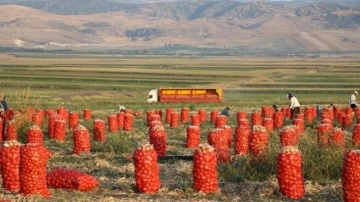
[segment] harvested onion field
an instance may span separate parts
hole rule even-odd
[[[231,161],[227,163],[219,163],[217,167],[219,190],[209,194],[199,193],[193,189],[192,160],[181,160],[174,158],[158,160],[160,171],[161,188],[155,194],[144,194],[137,192],[134,174],[134,165],[131,157],[137,146],[150,142],[146,115],[149,110],[161,110],[164,114],[166,109],[171,108],[178,112],[185,107],[189,108],[191,114],[197,114],[200,109],[207,111],[207,120],[201,124],[201,143],[207,143],[209,132],[214,129],[214,125],[210,120],[210,112],[214,110],[219,111],[226,105],[232,109],[227,125],[231,126],[233,131],[237,126],[236,112],[247,111],[249,120],[251,112],[261,112],[261,107],[276,104],[282,107],[289,105],[285,94],[291,92],[298,98],[303,107],[314,107],[318,104],[325,108],[332,102],[336,107],[346,108],[350,94],[355,90],[360,90],[360,65],[359,58],[348,57],[328,58],[247,58],[213,57],[186,58],[176,57],[124,57],[112,55],[78,55],[53,55],[24,55],[16,57],[9,55],[0,55],[0,77],[1,93],[6,95],[8,105],[16,111],[25,111],[30,107],[37,109],[57,109],[62,105],[79,114],[79,122],[89,130],[92,138],[93,120],[100,119],[106,121],[106,142],[102,143],[91,141],[91,153],[73,154],[73,130],[67,129],[65,142],[60,142],[48,137],[48,120],[44,119],[41,127],[44,134],[44,145],[53,153],[47,163],[47,172],[57,168],[66,168],[79,170],[98,178],[99,184],[96,189],[86,192],[51,189],[52,198],[42,198],[37,196],[25,197],[19,194],[0,189],[0,199],[15,201],[197,201],[292,201],[280,193],[276,175],[277,165],[277,156],[280,150],[280,128],[269,134],[268,146],[266,150],[266,158],[258,162],[251,161],[251,155],[239,156],[234,155],[234,144],[231,149]],[[302,155],[302,168],[304,180],[305,194],[299,201],[342,201],[343,193],[340,179],[344,154],[344,150],[331,147],[319,147],[317,141],[317,126],[321,121],[319,116],[311,123],[305,124],[304,135],[299,139],[298,147]],[[146,103],[147,94],[150,89],[163,87],[182,88],[224,88],[224,103]],[[194,150],[185,147],[187,128],[191,122],[179,123],[179,127],[171,127],[162,117],[167,137],[166,156],[193,156]],[[128,131],[120,130],[113,132],[108,131],[107,116],[117,114],[116,107],[120,103],[138,114],[134,117],[133,128]],[[352,132],[357,120],[354,116],[352,125],[344,128],[346,150],[355,149],[352,143]],[[33,124],[28,120],[24,120],[17,130],[19,142],[26,143],[26,130]],[[92,109],[92,120],[84,120],[83,109]],[[341,125],[335,118],[331,124],[342,129]],[[285,119],[284,125],[292,124],[290,119]]]

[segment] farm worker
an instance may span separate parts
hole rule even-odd
[[[300,113],[300,104],[297,98],[295,97],[290,93],[289,94],[288,92],[287,97],[290,101],[290,103],[289,107],[291,110],[291,118],[293,119],[295,115]]]
[[[353,110],[357,108],[356,101],[356,95],[358,95],[358,92],[356,91],[355,90],[353,94],[351,94],[349,102],[350,104],[350,106]]]
[[[317,114],[319,116],[320,116],[322,111],[321,107],[322,106],[318,104],[316,108]]]
[[[5,95],[1,101],[0,106],[0,112],[7,112],[8,110],[7,102],[5,100]]]
[[[120,112],[124,112],[126,110],[125,106],[119,105],[117,105],[118,109],[118,114]]]
[[[225,107],[223,110],[222,108],[221,115],[230,116],[230,108],[229,107]]]
[[[276,105],[274,105],[272,106],[275,112],[279,112],[280,111],[278,106]]]
[[[4,96],[0,103],[0,119],[1,117],[3,119],[3,123],[1,124],[3,124],[1,133],[0,135],[2,135],[2,138],[4,141],[5,137],[5,131],[6,117],[5,117],[7,110],[8,112],[8,107],[6,102],[5,100],[5,96]],[[1,94],[0,96],[2,96]]]

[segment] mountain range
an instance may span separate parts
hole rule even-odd
[[[37,48],[48,49],[142,49],[167,46],[173,44],[178,44],[195,47],[214,48],[235,48],[257,50],[295,50],[318,51],[360,51],[360,1],[333,1],[309,3],[302,1],[252,1],[244,2],[224,0],[220,1],[158,1],[153,3],[141,1],[102,0],[0,0],[0,46],[5,47]]]

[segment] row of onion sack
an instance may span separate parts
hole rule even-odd
[[[301,153],[297,147],[293,146],[284,146],[278,154],[277,159],[277,177],[280,193],[291,199],[299,199],[303,197],[305,193],[303,173],[302,170],[302,158]],[[217,163],[218,163],[216,149],[208,144],[200,144],[193,154],[193,168],[192,172],[193,182],[193,188],[197,191],[207,193],[216,192],[219,188],[218,180]],[[133,159],[135,168],[135,173],[136,187],[139,192],[148,193],[153,193],[158,191],[161,187],[160,174],[158,163],[158,156],[152,144],[146,144],[137,148],[133,155]],[[343,161],[342,178],[343,196],[345,201],[360,201],[360,175],[357,174],[360,172],[360,150],[353,150],[346,153]]]
[[[17,141],[14,140],[10,141],[5,141],[0,147],[0,162],[2,182],[3,182],[2,187],[6,190],[13,192],[17,192],[25,196],[34,195],[39,195],[43,197],[52,197],[49,188],[56,189],[67,189],[81,191],[87,191],[92,190],[98,186],[99,182],[95,177],[80,171],[70,169],[56,168],[47,173],[47,162],[52,154],[46,147],[40,144],[30,143],[22,145]]]
[[[257,125],[250,127],[249,120],[244,118],[240,119],[239,124],[234,130],[228,125],[226,125],[226,117],[222,116],[217,116],[222,124],[215,124],[215,128],[208,131],[208,143],[212,146],[216,148],[221,162],[228,162],[230,159],[230,148],[232,144],[234,140],[234,153],[237,155],[245,155],[250,153],[254,156],[259,156],[267,150],[268,144],[268,139],[270,134],[269,127],[265,126]],[[327,147],[330,146],[344,150],[346,147],[346,142],[345,131],[340,128],[333,126],[331,120],[323,118],[317,126],[317,143],[321,146]],[[151,144],[153,145],[159,156],[166,156],[166,134],[165,129],[158,115],[152,115],[149,124],[149,139]],[[305,127],[303,119],[299,116],[297,119],[293,119],[293,123],[282,127],[279,132],[280,142],[281,146],[294,146],[298,145],[300,138],[305,134],[304,127]],[[186,130],[186,148],[197,148],[200,143],[201,126],[197,125],[189,125]],[[353,125],[352,140],[353,147],[360,145],[360,123]]]
[[[68,113],[68,110],[61,106],[56,112],[48,110],[45,111],[32,109],[23,114],[33,118],[31,120],[33,125],[26,130],[26,137],[27,143],[36,143],[43,144],[43,130],[41,129],[44,116],[48,117],[48,125],[47,129],[49,138],[61,142],[65,142],[67,131],[67,124],[73,133],[74,149],[73,153],[77,154],[83,152],[90,152],[90,135],[88,129],[79,123],[78,114],[74,112]],[[25,116],[18,116],[21,114],[17,114],[10,120],[6,120],[0,117],[0,131],[5,131],[4,136],[0,135],[0,141],[18,140],[17,130],[21,125]],[[116,115],[108,115],[109,132],[116,132],[119,126],[125,130],[132,130],[133,116],[129,110],[129,112],[121,112]],[[106,124],[104,120],[98,119],[93,121],[93,141],[104,142],[106,141]],[[84,112],[91,114],[91,110],[85,110]],[[7,124],[3,124],[5,120]]]
[[[261,124],[250,127],[249,121],[246,117],[246,113],[242,113],[241,117],[238,121],[238,125],[235,129],[233,138],[233,131],[231,126],[227,125],[227,116],[216,116],[215,124],[215,128],[208,132],[208,143],[212,146],[216,148],[221,161],[226,162],[230,160],[230,149],[233,139],[235,144],[234,149],[235,154],[244,155],[250,153],[255,156],[259,156],[267,149],[269,133],[273,133],[273,123],[271,118],[265,118],[261,123],[261,117],[260,113],[251,113],[251,123],[257,123]],[[332,146],[345,149],[345,132],[340,128],[333,128],[333,124],[326,114],[325,110],[322,112],[320,124],[317,125],[317,130],[318,144],[321,146]],[[279,119],[278,125],[282,127],[279,133],[281,146],[296,146],[304,132],[305,127],[303,114],[297,114],[292,121],[292,125],[283,126],[283,119]],[[159,156],[166,156],[166,133],[159,114],[148,113],[149,139],[151,144],[153,145]],[[186,148],[196,148],[200,143],[200,139],[201,127],[198,114],[191,115],[191,125],[187,126]],[[355,124],[353,128],[353,134],[352,138],[354,146],[357,146],[360,138],[360,124]]]
[[[261,106],[261,112],[255,112],[249,113],[245,111],[240,111],[236,112],[236,118],[239,126],[242,119],[249,119],[252,125],[262,125],[266,127],[269,132],[283,127],[284,121],[286,119],[292,119],[293,123],[301,120],[304,124],[312,124],[318,115],[321,119],[330,119],[331,121],[335,120],[344,129],[352,127],[354,114],[358,120],[360,117],[360,110],[353,111],[351,107],[343,108],[325,108],[321,111],[317,111],[316,107],[306,107],[301,110],[301,113],[291,117],[291,110],[288,108],[283,108],[279,111],[275,111],[273,107],[267,106]],[[192,125],[200,126],[203,123],[207,121],[207,113],[205,109],[198,110],[197,113],[190,113],[189,108],[185,107],[182,107],[179,113],[172,108],[166,108],[165,121],[171,127],[179,127],[179,122],[184,123],[191,122]],[[218,114],[220,113],[216,110],[211,110],[210,115],[210,122],[214,123],[216,128],[219,125],[223,125],[222,122],[226,117]],[[156,115],[160,116],[160,122],[162,119],[162,112],[159,110],[149,110],[147,113],[147,123],[149,127],[152,115]],[[222,116],[222,120],[218,118]]]
[[[8,119],[12,119],[18,113],[25,114],[27,120],[32,120],[37,123],[42,122],[42,121],[45,116],[49,117],[53,114],[58,114],[60,115],[62,119],[67,121],[71,119],[73,117],[71,116],[78,117],[79,117],[79,113],[73,111],[69,111],[68,109],[63,106],[61,106],[55,109],[45,109],[47,110],[39,109],[34,109],[36,108],[29,106],[31,107],[27,107],[26,111],[20,110],[17,112],[10,108],[7,113],[8,115],[7,114]],[[92,119],[92,113],[91,109],[84,109],[83,112],[82,117],[83,115],[83,120],[88,121]],[[140,112],[134,112],[130,109],[127,109],[122,113],[127,114],[132,114],[136,116],[140,116]]]
[[[50,137],[53,133],[56,122],[62,121],[65,128],[68,122],[68,129],[74,129],[79,123],[79,114],[76,112],[69,112],[64,108],[62,107],[57,109],[57,111],[51,113],[48,111],[45,112],[40,110],[31,114],[31,120],[34,125],[42,126],[44,117],[44,112],[48,120],[48,130]],[[108,115],[107,119],[109,132],[116,132],[120,129],[127,131],[133,130],[132,129],[134,118],[134,116],[131,110],[128,110],[124,112],[120,112],[115,115],[115,114]],[[84,109],[84,121],[91,121],[91,109]]]
[[[90,152],[91,149],[90,134],[89,130],[84,126],[79,123],[73,131],[73,139],[74,147],[73,152],[74,154],[85,153]],[[26,130],[26,143],[31,143],[43,145],[44,137],[43,131],[37,125],[33,125]],[[104,130],[105,126],[105,122],[101,120],[95,120],[94,123],[93,139],[96,141],[103,142],[105,141],[105,132]],[[57,124],[50,138],[55,139],[61,142],[65,141],[66,133],[66,129],[64,128],[65,124],[63,121],[56,122],[61,124]],[[6,128],[6,133],[5,141],[17,141],[18,139],[17,133],[16,126],[13,125],[13,121],[10,121]],[[0,126],[2,121],[0,117]]]
[[[47,127],[48,133],[50,138],[57,139],[63,142],[67,128],[74,130],[79,124],[79,114],[76,112],[69,112],[65,107],[59,107],[56,111],[52,110],[45,110],[39,109],[35,110],[33,107],[28,107],[26,112],[15,112],[12,110],[8,110],[11,111],[12,116],[7,116],[0,118],[1,123],[5,121],[7,122],[5,130],[5,134],[9,137],[3,140],[10,140],[17,139],[13,136],[16,136],[16,129],[20,127],[25,120],[33,122],[32,124],[42,128],[44,120],[44,118],[47,118]],[[108,127],[109,132],[116,132],[120,129],[127,131],[132,130],[134,118],[134,115],[140,113],[134,113],[129,109],[124,112],[117,113],[116,115],[112,114],[107,117]],[[102,125],[101,120],[97,119],[94,121],[94,125],[95,131],[100,131],[101,133],[105,133],[105,121]],[[84,120],[87,121],[91,120],[91,109],[84,109]],[[104,137],[100,137],[99,140],[104,142]],[[0,125],[0,129],[3,129],[4,124],[1,124]]]

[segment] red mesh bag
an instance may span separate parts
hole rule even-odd
[[[216,118],[219,114],[219,112],[215,110],[212,110],[210,113],[210,119],[211,123],[215,124]]]
[[[166,154],[166,139],[167,139],[165,131],[163,126],[161,125],[157,125],[151,128],[150,129],[150,144],[152,144],[154,148],[158,155],[159,156],[165,156]]]
[[[124,123],[124,125],[123,130],[126,131],[131,131],[133,126],[134,117],[133,115],[128,113],[129,114],[125,114]]]
[[[305,130],[305,124],[303,119],[296,118],[292,120],[292,124],[296,125],[298,128],[298,133],[299,135],[303,135]]]
[[[340,111],[337,115],[336,119],[337,117],[337,121],[341,126],[343,123],[343,121],[346,116],[345,112]]]
[[[0,159],[2,182],[2,187],[6,190],[14,192],[18,192],[20,189],[20,178],[19,174],[20,156],[20,144],[15,140],[11,140],[13,141],[8,141],[3,144],[0,148]]]
[[[353,128],[352,137],[352,144],[354,147],[358,147],[360,144],[360,124],[355,124]]]
[[[153,128],[154,126],[159,125],[163,126],[163,123],[161,121],[155,120],[153,121],[151,121],[149,127],[149,129]]]
[[[121,112],[117,114],[117,121],[118,129],[123,129],[124,127],[125,113],[123,112]]]
[[[48,109],[46,110],[45,111],[45,116],[48,118],[50,118],[51,115],[55,113],[56,112],[52,109]]]
[[[249,120],[244,118],[243,119],[239,119],[238,122],[238,127],[242,127],[249,128],[250,126]]]
[[[347,116],[351,116],[352,118],[354,110],[350,107],[346,107],[345,110],[346,117]]]
[[[96,178],[83,172],[77,170],[67,169],[58,168],[49,172],[46,179],[47,181],[47,185],[49,188],[60,189],[67,189],[79,191],[89,191],[94,189],[98,186],[99,182]]]
[[[46,182],[46,177],[47,171],[46,173],[47,160],[51,157],[51,152],[42,145],[36,144],[27,144],[22,146],[21,145],[20,153],[21,157],[20,158],[20,166],[19,170],[20,176],[20,193],[25,196],[32,195],[40,195],[43,197],[50,197],[52,193],[48,190]]]
[[[92,116],[91,110],[89,109],[84,109],[83,114],[85,122],[86,121],[87,121],[91,120]]]
[[[210,130],[208,134],[208,144],[215,148],[215,149],[222,146],[226,146],[228,143],[228,138],[226,137],[225,130],[222,128],[215,128],[211,130]]]
[[[208,143],[213,147],[216,149],[217,157],[219,162],[229,162],[230,160],[230,149],[228,143],[229,145],[229,139],[224,128],[215,128],[209,132],[208,137]]]
[[[91,147],[90,143],[90,139],[89,132],[86,127],[83,126],[79,124],[74,130],[73,132],[73,136],[74,148],[73,152],[74,154],[78,154],[84,152],[90,152]]]
[[[282,148],[277,157],[277,176],[278,182],[280,189],[280,193],[289,198],[295,200],[299,199],[303,197],[305,193],[304,181],[302,173],[302,159],[300,151],[295,147],[291,146],[287,146]]]
[[[174,112],[171,113],[170,127],[178,127],[179,125],[178,113]]]
[[[193,181],[194,185],[193,186],[195,190],[200,192],[209,193],[214,192],[218,190],[218,184],[217,161],[217,155],[214,148],[207,144],[201,144],[198,149],[195,150],[193,156]]]
[[[132,114],[133,116],[133,111],[130,109],[125,109],[124,112],[126,114]]]
[[[146,193],[154,193],[158,191],[161,187],[160,176],[160,172],[158,164],[158,156],[152,145],[147,144],[141,146],[137,148],[133,155],[133,159],[135,168],[135,174],[136,188],[139,192]]]
[[[54,131],[55,123],[56,121],[61,119],[60,115],[59,115],[55,113],[51,115],[48,121],[48,134],[51,139],[54,138]]]
[[[40,127],[42,126],[42,117],[40,113],[35,113],[31,115],[33,116],[32,117],[31,120],[32,124],[36,125]]]
[[[30,127],[26,130],[26,135],[27,143],[37,143],[41,145],[43,145],[43,133],[39,126],[35,125],[34,125]]]
[[[329,119],[321,119],[320,122],[322,124],[328,124],[328,125],[330,128],[331,131],[333,128],[333,124],[331,120]]]
[[[216,149],[218,161],[221,162],[225,163],[229,163],[231,161],[230,148],[229,146],[222,146]]]
[[[28,108],[27,106],[26,113],[26,119],[29,121],[31,121],[32,116],[35,112],[35,108],[31,106],[29,106]]]
[[[261,113],[262,117],[267,118],[271,118],[273,117],[274,109],[273,107],[269,106],[262,106],[261,109]]]
[[[166,123],[170,123],[171,117],[171,113],[175,111],[174,110],[173,108],[167,108],[166,111],[166,116],[165,114],[166,118],[165,116],[166,120],[165,118],[166,122]]]
[[[162,121],[160,115],[155,114],[151,116],[149,121],[151,121],[148,123],[151,123],[147,125],[150,126],[152,121],[160,121],[161,122]]]
[[[5,120],[8,121],[13,119],[14,117],[14,110],[11,108],[9,108],[7,112],[5,112],[6,115]]]
[[[13,140],[17,140],[18,137],[17,132],[16,124],[15,120],[12,120],[8,122],[6,129],[6,140],[8,141]]]
[[[334,113],[334,119],[338,117],[338,115],[342,110],[342,108],[341,107],[337,107],[333,109]]]
[[[358,121],[360,117],[360,108],[356,108],[355,110],[354,108],[355,117]]]
[[[201,124],[202,123],[206,122],[207,118],[206,120],[207,113],[205,109],[200,109],[198,112],[200,120]]]
[[[331,116],[328,110],[325,110],[326,108],[321,111],[320,119],[327,119],[332,120],[331,117]]]
[[[313,123],[314,120],[316,116],[316,108],[312,107],[305,107],[304,118],[304,123],[309,124]]]
[[[195,114],[191,115],[191,125],[192,125],[196,126],[201,127],[200,117],[199,114]]]
[[[346,129],[347,128],[348,128],[352,126],[353,119],[352,115],[347,115],[347,114],[343,117],[342,128]]]
[[[227,143],[228,147],[231,147],[233,139],[233,134],[232,127],[228,125],[225,125],[220,127],[224,130],[224,133],[227,139]]]
[[[181,109],[180,115],[181,119],[180,119],[182,123],[188,123],[189,121],[189,117],[190,111],[189,113],[189,108],[185,107]]]
[[[42,123],[45,116],[45,111],[42,109],[38,109],[37,108],[36,113],[40,114],[41,123]]]
[[[329,144],[329,140],[332,128],[329,124],[318,124],[317,127],[317,141],[320,146],[325,146],[326,148]]]
[[[250,129],[249,127],[245,127],[239,126],[235,128],[235,146],[234,150],[235,154],[241,155],[245,155],[249,153],[249,145]]]
[[[193,126],[191,125],[187,127],[187,131],[186,146],[188,148],[197,148],[199,146],[200,142],[200,128],[197,126]]]
[[[247,112],[245,111],[240,111],[236,113],[237,117],[237,121],[239,121],[241,119],[247,119]]]
[[[66,133],[66,122],[64,120],[60,119],[61,120],[57,120],[55,121],[54,130],[53,139],[55,139],[61,142],[64,142],[65,141]]]
[[[107,117],[108,121],[108,126],[109,132],[117,132],[118,130],[118,123],[117,116],[115,115],[110,115]]]
[[[360,151],[358,150],[353,150],[346,152],[346,153],[343,160],[342,173],[341,180],[343,192],[343,196],[344,202],[355,202],[359,201],[360,197],[360,174],[359,176],[360,170]]]
[[[310,124],[314,122],[314,119],[312,115],[310,114],[305,113],[304,116],[304,123],[309,124]]]
[[[293,124],[288,126],[293,127],[294,130],[298,140],[300,139],[299,129],[297,125],[295,125]]]
[[[336,128],[338,127],[334,128],[331,134],[330,140],[330,144],[332,147],[336,147],[342,150],[344,150],[346,148],[346,144],[345,135],[341,128]]]
[[[61,107],[57,108],[57,114],[59,114],[62,120],[63,119],[67,124],[67,122],[69,119],[69,115],[68,110],[64,107]]]
[[[284,126],[280,131],[279,136],[280,134],[280,142],[282,146],[296,146],[298,144],[299,140],[297,132],[292,125],[287,125],[289,126]]]
[[[262,125],[262,120],[261,113],[259,112],[253,112],[251,115],[251,120],[252,126],[257,125]]]
[[[294,118],[297,119],[304,119],[304,114],[300,113],[299,114],[295,114]]]
[[[75,129],[79,123],[79,117],[78,113],[74,112],[70,112],[69,117],[69,128],[71,129]]]
[[[155,110],[149,110],[149,112],[148,110],[146,114],[147,120],[147,126],[149,126],[153,115],[157,115]]]
[[[105,142],[106,138],[105,133],[105,121],[97,119],[98,120],[94,120],[93,137],[94,140],[100,142]]]
[[[334,108],[324,108],[323,111],[324,112],[329,114],[329,117],[332,121],[335,117],[334,112]]]
[[[227,124],[227,117],[224,115],[220,115],[216,117],[215,124],[215,128],[218,128]]]
[[[161,120],[163,117],[163,112],[160,110],[155,110],[155,113],[160,116]]]
[[[273,122],[274,126],[273,127],[275,130],[278,129],[282,128],[284,124],[284,116],[282,112],[274,112],[273,115]]]
[[[259,156],[265,153],[266,150],[268,146],[268,133],[264,127],[260,125],[254,125],[252,129],[250,135],[250,153],[255,156]]]
[[[271,118],[264,118],[263,121],[262,125],[265,127],[268,132],[269,133],[273,133],[274,129],[273,119]]]

